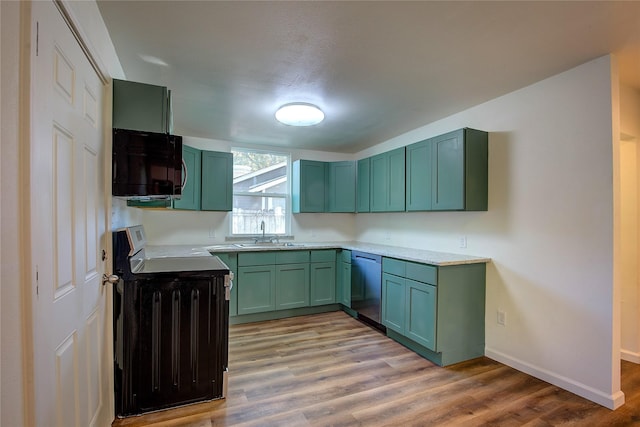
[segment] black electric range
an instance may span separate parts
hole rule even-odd
[[[227,266],[214,256],[146,258],[145,253],[146,240],[142,226],[132,226],[113,232],[114,273],[120,277],[114,288],[114,348],[116,415],[122,417],[182,405],[226,397],[228,355],[229,299],[233,277]]]

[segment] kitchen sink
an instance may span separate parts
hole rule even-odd
[[[206,249],[210,251],[218,251],[233,250],[233,248],[254,249],[274,248],[285,247],[302,247],[307,246],[304,244],[287,242],[283,243],[261,242],[256,243],[233,243],[217,245],[207,246]]]
[[[286,243],[259,242],[261,243],[238,243],[232,245],[241,248],[258,248],[279,247],[303,247],[303,244],[293,243],[288,242]]]

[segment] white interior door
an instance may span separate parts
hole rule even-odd
[[[32,3],[31,104],[31,152],[30,167],[31,237],[33,268],[34,374],[36,426],[108,426],[112,420],[110,381],[108,375],[111,360],[109,356],[110,316],[106,309],[106,294],[111,288],[102,286],[101,277],[104,271],[102,248],[106,248],[106,215],[104,189],[103,93],[105,88],[52,1]]]

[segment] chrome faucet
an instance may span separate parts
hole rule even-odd
[[[279,241],[278,237],[277,236],[273,236],[267,237],[265,233],[266,233],[266,225],[264,220],[262,220],[260,224],[260,229],[262,232],[262,236],[260,237],[261,236],[254,237],[254,243],[260,243],[258,242],[267,243],[278,243]]]

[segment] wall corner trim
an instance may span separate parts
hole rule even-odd
[[[610,409],[614,410],[625,404],[625,396],[623,392],[619,390],[611,394],[586,385],[551,371],[530,364],[526,362],[508,355],[496,350],[491,349],[487,347],[485,350],[485,356],[489,358],[509,366],[515,369],[542,380],[550,383],[563,389]]]

